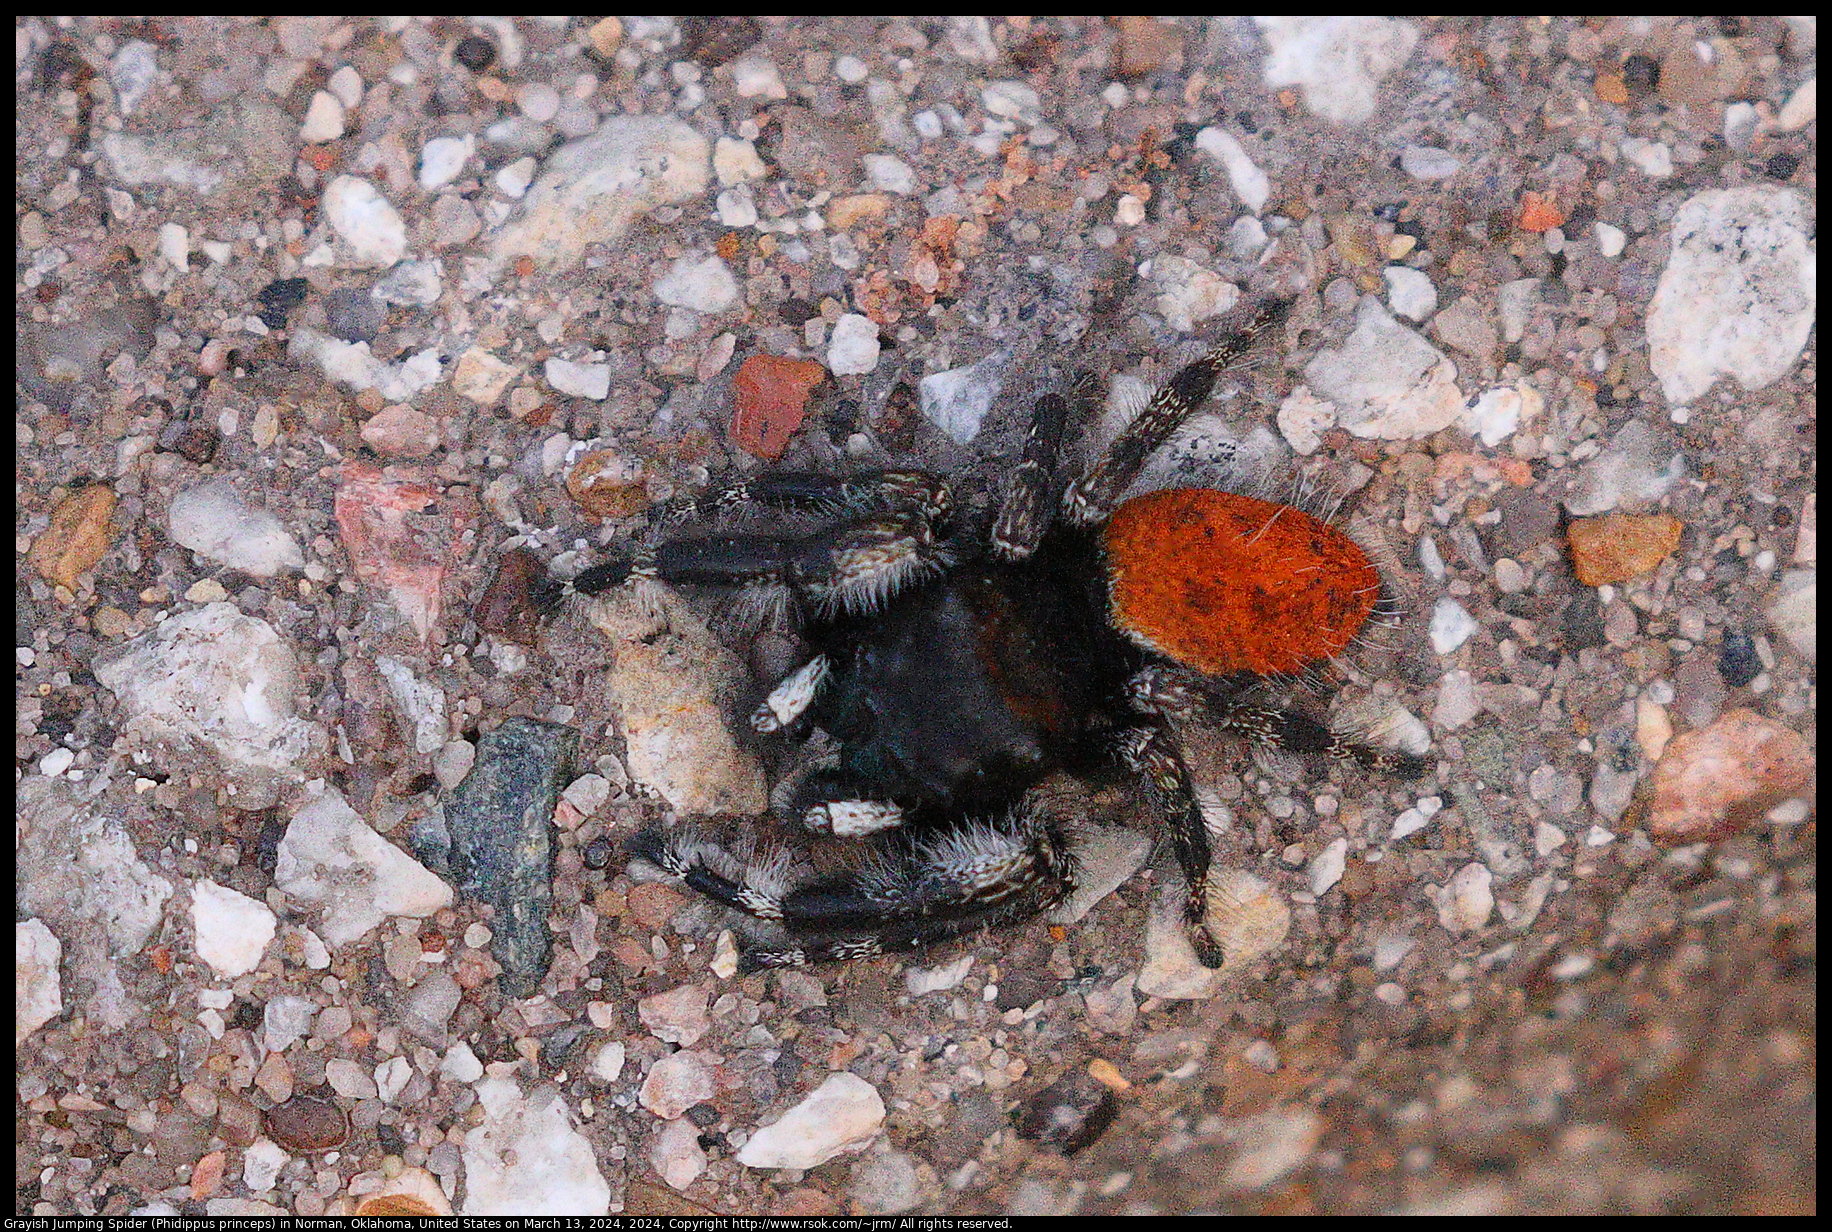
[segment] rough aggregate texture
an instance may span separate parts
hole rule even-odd
[[[411,1177],[456,1211],[515,1201],[516,1160],[538,1154],[543,1199],[583,1214],[1807,1213],[1816,1208],[1815,18],[573,18],[20,17],[16,52],[16,712],[21,910],[59,944],[28,936],[16,1089],[16,1214],[346,1214]],[[987,518],[1037,396],[1088,370],[1117,395],[1082,440],[1118,432],[1129,396],[1176,371],[1225,303],[1274,288],[1297,294],[1290,325],[1153,467],[1335,500],[1410,615],[1351,655],[1337,711],[1430,747],[1417,785],[1218,746],[1200,760],[1219,861],[1280,923],[1263,955],[1195,982],[1159,922],[1181,883],[1164,854],[1068,924],[1037,922],[916,957],[737,977],[728,920],[684,888],[634,879],[614,854],[631,828],[676,819],[631,764],[671,746],[607,689],[618,648],[579,614],[533,616],[534,570],[582,565],[649,532],[643,509],[761,469],[915,466],[950,472],[967,516]],[[537,882],[489,883],[499,855],[472,855],[473,894],[330,941],[274,875],[288,823],[324,783],[405,856],[451,825],[456,777],[512,731],[578,734],[570,772],[553,746],[503,823]],[[284,648],[286,697],[187,668],[183,739],[160,737],[103,678],[127,654],[136,688],[175,669],[158,631],[207,612]],[[674,798],[759,802],[787,756],[749,741],[744,716],[794,649],[762,638],[687,657],[735,675],[693,694],[733,737]],[[194,889],[207,881],[273,913],[276,931],[251,970],[218,975]],[[1574,574],[1569,522],[1615,514],[1660,520],[1657,544],[1591,587]],[[826,368],[818,398],[734,423],[734,378],[758,355]],[[838,1155],[810,1148],[791,1113],[822,1089],[871,1114]],[[262,516],[173,541],[173,498],[208,485]],[[1082,787],[1081,806],[1123,862],[1142,824],[1125,793]],[[566,481],[589,455],[617,499],[582,509]],[[645,659],[659,697],[680,662],[661,644]],[[186,653],[229,664],[271,649],[251,642]],[[1706,251],[1737,230],[1749,277]]]

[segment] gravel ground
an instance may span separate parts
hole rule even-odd
[[[17,25],[19,1040],[16,1209],[22,1214],[324,1212],[388,1209],[690,1213],[1810,1212],[1814,1207],[1814,24],[1813,19],[994,20],[78,18]],[[523,549],[568,569],[639,533],[645,507],[766,466],[928,465],[984,510],[1037,393],[1094,368],[1124,402],[1189,357],[1237,297],[1296,291],[1292,326],[1182,444],[1183,460],[1334,492],[1383,545],[1409,617],[1350,663],[1337,717],[1424,748],[1434,771],[1417,785],[1218,750],[1203,772],[1253,952],[1209,978],[1156,920],[1179,875],[1165,852],[1073,924],[1038,923],[911,958],[734,978],[726,921],[684,891],[631,876],[611,851],[631,826],[695,812],[756,812],[778,754],[710,726],[659,762],[641,736],[654,712],[740,717],[778,646],[713,642],[687,604],[658,630],[532,617]],[[461,833],[458,784],[510,717],[556,759],[535,771],[534,889],[502,892]],[[1098,822],[1138,820],[1111,790],[1085,801]]]

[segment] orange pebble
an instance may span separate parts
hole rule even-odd
[[[1539,233],[1561,226],[1566,220],[1566,215],[1551,197],[1534,192],[1528,192],[1522,195],[1518,227],[1524,231]]]

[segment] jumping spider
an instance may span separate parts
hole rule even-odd
[[[842,870],[817,873],[787,848],[767,841],[728,851],[685,827],[638,835],[630,852],[756,922],[764,940],[743,956],[745,970],[916,949],[987,926],[1019,921],[1059,904],[1077,884],[1078,860],[1056,797],[1038,787],[1054,771],[1085,774],[1119,763],[1166,827],[1189,888],[1184,914],[1198,958],[1212,968],[1224,957],[1204,923],[1211,843],[1174,733],[1179,723],[1205,723],[1266,747],[1324,754],[1412,777],[1423,768],[1415,759],[1369,748],[1270,700],[1266,684],[1318,678],[1382,614],[1381,579],[1365,550],[1337,526],[1293,506],[1210,488],[1170,488],[1122,499],[1149,457],[1208,397],[1220,375],[1243,362],[1255,338],[1286,320],[1288,301],[1261,302],[1203,356],[1178,371],[1086,471],[1063,488],[1055,469],[1070,403],[1058,394],[1041,398],[985,545],[960,530],[949,484],[923,471],[888,470],[847,478],[779,473],[721,490],[697,506],[702,514],[739,505],[823,512],[838,519],[812,534],[669,533],[634,558],[588,568],[572,585],[586,595],[645,580],[738,587],[754,609],[795,614],[811,656],[776,684],[750,720],[758,732],[825,730],[839,752],[795,789],[793,810],[807,828],[849,838],[856,854]]]

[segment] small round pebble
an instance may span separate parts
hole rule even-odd
[[[477,36],[469,36],[459,41],[454,49],[453,54],[455,60],[474,73],[480,73],[488,69],[496,60],[496,48],[487,40]]]
[[[1732,630],[1725,633],[1719,657],[1719,671],[1726,683],[1733,688],[1741,688],[1750,684],[1764,669],[1752,638],[1743,632]]]
[[[304,1096],[296,1096],[267,1111],[264,1120],[268,1134],[279,1145],[293,1151],[328,1151],[340,1146],[348,1139],[349,1125],[347,1115],[334,1104]]]
[[[615,846],[608,837],[599,836],[587,844],[583,853],[583,860],[587,868],[601,870],[609,866],[615,856]]]

